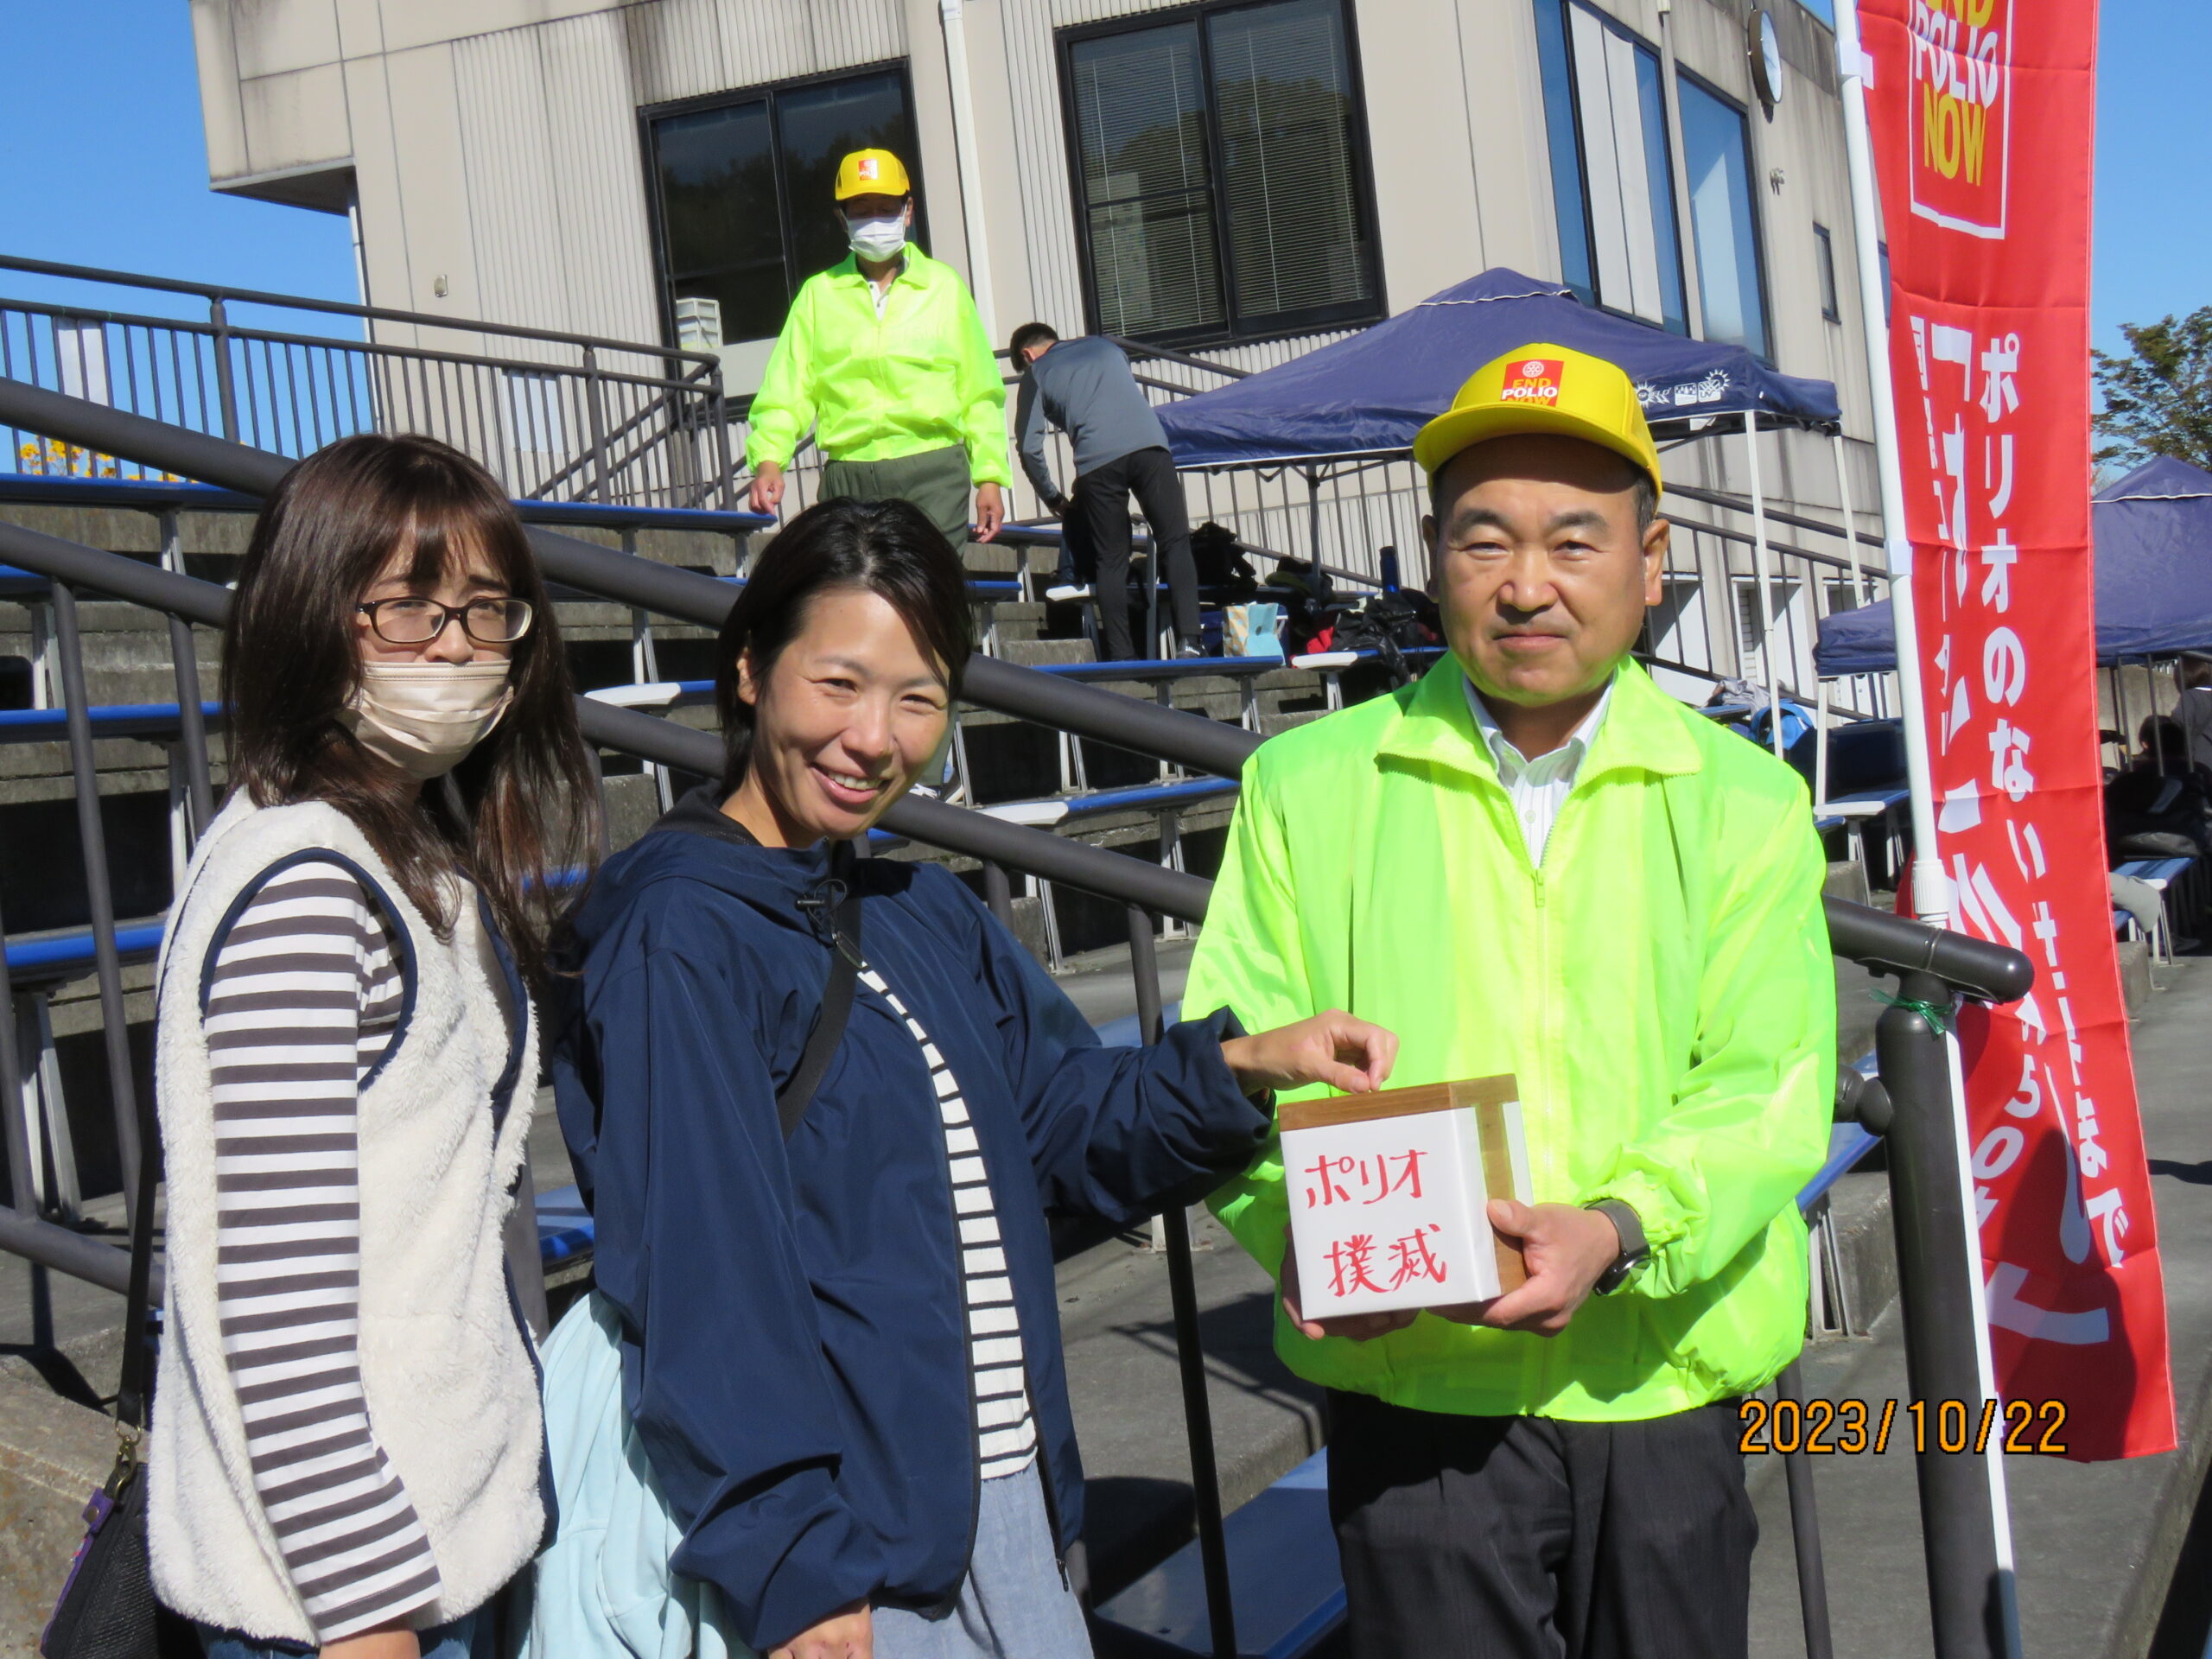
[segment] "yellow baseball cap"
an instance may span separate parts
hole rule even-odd
[[[1623,370],[1609,361],[1554,344],[1535,342],[1485,364],[1462,385],[1450,410],[1429,421],[1415,436],[1414,458],[1432,478],[1452,458],[1472,445],[1498,437],[1530,434],[1551,434],[1577,438],[1614,450],[1648,475],[1656,488],[1663,491],[1658,454],[1634,387]]]
[[[839,165],[835,187],[835,199],[841,202],[857,196],[878,194],[904,197],[912,189],[906,169],[897,156],[883,149],[866,149],[846,155]]]

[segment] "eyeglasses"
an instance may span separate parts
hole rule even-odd
[[[480,645],[515,644],[528,632],[534,616],[529,602],[517,599],[482,598],[458,608],[411,595],[359,603],[357,607],[379,638],[392,645],[425,645],[440,639],[449,623],[459,619],[467,637]]]

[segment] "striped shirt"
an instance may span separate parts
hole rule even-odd
[[[1478,732],[1485,741],[1497,764],[1499,778],[1512,800],[1532,866],[1541,868],[1551,830],[1608,709],[1612,687],[1610,682],[1596,704],[1561,746],[1532,760],[1526,759],[1506,737],[1471,681],[1464,681],[1465,694]]]
[[[859,979],[869,990],[881,996],[922,1048],[944,1130],[961,1262],[963,1303],[969,1337],[971,1393],[975,1406],[981,1478],[989,1481],[1026,1471],[1035,1459],[1038,1440],[1027,1389],[1019,1319],[982,1150],[957,1079],[923,1027],[874,969],[863,969]]]
[[[283,868],[264,883],[221,943],[206,1014],[217,1140],[219,1304],[225,1351],[242,1410],[254,1482],[291,1578],[321,1643],[408,1615],[439,1597],[442,1582],[423,1526],[377,1441],[367,1412],[357,1354],[359,1246],[357,1117],[359,1089],[391,1043],[404,993],[391,926],[355,875],[338,862],[313,858]]]

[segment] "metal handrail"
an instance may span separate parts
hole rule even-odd
[[[1237,777],[1251,744],[1238,728],[1047,676],[980,654],[969,665],[963,696],[978,706],[1037,720],[1094,740],[1155,754],[1218,775]],[[0,422],[250,494],[266,495],[295,462],[285,457],[16,381],[0,379]],[[528,533],[545,575],[556,582],[701,626],[719,627],[736,594],[719,579],[642,560],[533,525]]]
[[[187,294],[213,302],[251,303],[276,308],[340,315],[434,327],[448,331],[528,339],[647,356],[670,358],[698,364],[709,372],[720,370],[720,358],[715,353],[591,335],[320,299],[0,255],[0,269],[152,291]],[[64,308],[72,315],[95,315],[86,309]],[[151,320],[167,327],[180,320]]]
[[[226,323],[223,326],[192,320],[104,311],[60,303],[0,300],[8,311],[73,321],[105,322],[124,327],[162,329],[216,340],[226,338],[276,345],[338,349],[370,357],[465,366],[486,366],[532,374],[580,377],[590,372],[610,385],[632,385],[664,391],[704,391],[708,370],[673,378],[516,358],[502,358],[372,340],[336,340]],[[659,355],[643,347],[625,346],[626,353]],[[473,330],[476,325],[448,325],[455,329]]]

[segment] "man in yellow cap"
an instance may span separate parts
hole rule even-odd
[[[969,291],[956,272],[911,245],[913,196],[906,168],[891,151],[871,149],[848,154],[840,165],[833,194],[852,253],[839,264],[807,279],[795,297],[752,404],[746,455],[753,474],[748,501],[756,512],[779,510],[791,457],[810,428],[826,458],[821,496],[909,499],[958,547],[969,538],[971,485],[976,540],[989,542],[1004,522],[1003,486],[1009,485],[1002,379]]]
[[[1419,1654],[1714,1659],[1745,1655],[1753,1517],[1745,1491],[1737,1402],[1774,1377],[1800,1350],[1808,1300],[1806,1230],[1793,1200],[1827,1154],[1835,1065],[1834,977],[1821,902],[1826,866],[1801,781],[1782,762],[1664,695],[1630,656],[1648,607],[1658,601],[1669,537],[1657,455],[1632,386],[1614,365],[1541,342],[1483,366],[1415,442],[1433,506],[1424,528],[1450,653],[1419,683],[1274,738],[1253,756],[1184,999],[1193,1015],[1226,1007],[1255,1030],[1339,1007],[1399,1033],[1394,1087],[1510,1073],[1518,1084],[1534,1204],[1492,1204],[1491,1224],[1522,1247],[1528,1282],[1490,1301],[1316,1321],[1306,1319],[1286,1248],[1285,1172],[1277,1142],[1212,1201],[1227,1226],[1282,1282],[1276,1345],[1292,1370],[1330,1389],[1330,1479],[1357,1659]]]

